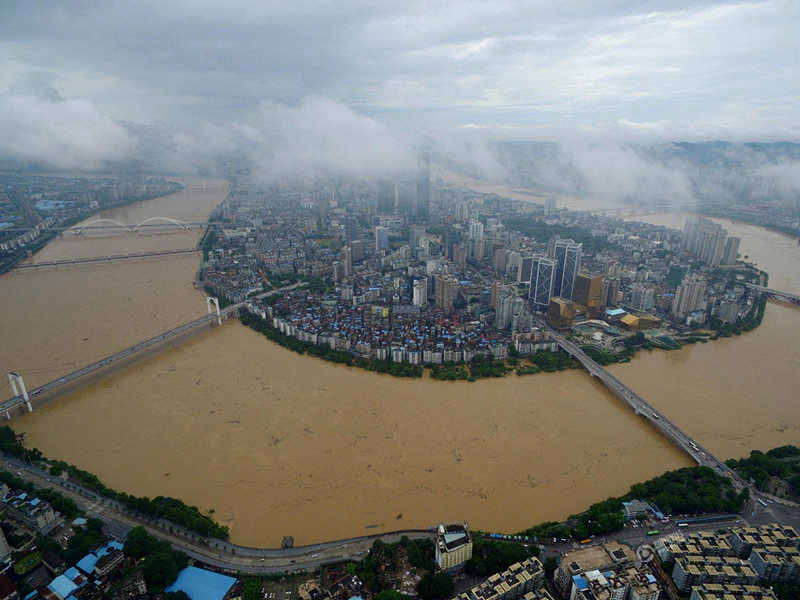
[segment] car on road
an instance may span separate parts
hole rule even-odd
[[[314,558],[318,557],[318,553],[317,555],[316,553],[312,555],[312,558]]]

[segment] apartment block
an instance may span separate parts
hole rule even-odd
[[[692,588],[690,600],[777,600],[777,598],[771,589],[753,585],[721,584],[706,584]]]
[[[457,596],[457,600],[553,600],[546,590],[542,588],[544,580],[544,572],[542,564],[537,558],[533,557],[522,562],[511,565],[506,571],[492,575],[483,583]]]

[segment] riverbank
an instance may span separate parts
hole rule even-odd
[[[0,261],[0,276],[11,270],[19,263],[33,256],[48,245],[53,240],[64,233],[59,231],[46,231],[34,241],[17,248],[13,251],[7,251]],[[76,215],[65,220],[54,224],[53,227],[68,228],[100,213],[132,205],[137,203],[160,198],[180,192],[185,187],[180,184],[175,184],[180,186],[180,189],[172,190],[157,194],[134,198],[108,205]]]

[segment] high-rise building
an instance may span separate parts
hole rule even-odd
[[[378,225],[375,229],[375,247],[377,252],[380,252],[382,250],[388,249],[389,245],[388,243],[389,237],[389,229]]]
[[[343,259],[342,261],[344,269],[344,277],[349,277],[352,275],[353,271],[352,245],[347,245],[343,250]]]
[[[654,306],[654,292],[653,288],[641,283],[636,282],[632,287],[630,307],[633,309],[640,312],[651,311]]]
[[[554,295],[571,300],[574,292],[575,280],[580,269],[582,250],[582,243],[577,243],[570,239],[557,239],[554,245],[554,258],[556,262],[556,274],[554,284]]]
[[[399,214],[406,216],[409,216],[413,214],[413,183],[406,181],[398,183],[397,190],[397,205]]]
[[[450,223],[444,226],[443,245],[443,252],[446,258],[452,258],[455,245],[459,242],[459,233]]]
[[[456,220],[460,222],[465,222],[469,221],[470,217],[469,205],[465,202],[460,202],[456,204],[454,214]]]
[[[497,307],[497,299],[501,290],[503,286],[501,281],[493,281],[491,287],[490,300],[490,304],[491,308],[496,309]]]
[[[424,223],[429,219],[430,213],[430,154],[422,152],[418,158],[417,189],[417,196],[416,217],[418,223]]]
[[[332,268],[332,275],[334,282],[338,283],[341,282],[345,275],[345,269],[344,264],[340,261],[334,261]]]
[[[435,304],[440,307],[445,309],[449,309],[453,308],[458,291],[459,282],[456,277],[446,274],[436,275],[435,282]]]
[[[575,280],[575,287],[573,295],[573,300],[579,304],[585,306],[587,310],[587,316],[594,319],[603,303],[602,295],[603,287],[603,277],[600,275],[592,276],[582,273],[578,273]]]
[[[503,248],[499,248],[494,251],[492,261],[492,266],[494,270],[499,272],[504,273],[506,268],[507,250]]]
[[[532,271],[534,259],[533,256],[521,256],[518,267],[517,274],[517,282],[530,282],[532,277]]]
[[[412,304],[415,306],[425,306],[428,300],[427,291],[427,278],[422,278],[414,281],[413,290],[413,295]]]
[[[601,306],[615,306],[618,302],[617,298],[620,287],[620,280],[616,278],[608,278],[603,280],[601,291]]]
[[[498,329],[506,329],[511,323],[513,312],[513,306],[515,297],[509,290],[504,290],[498,295],[495,319],[495,327]]]
[[[544,213],[545,217],[550,217],[554,215],[556,208],[556,198],[553,196],[548,196],[545,200],[544,209]]]
[[[353,263],[357,263],[364,259],[365,252],[366,240],[355,240],[350,242],[349,246],[350,246],[352,253],[351,259]]]
[[[377,193],[378,207],[378,214],[393,214],[395,207],[395,197],[394,186],[392,182],[385,180],[379,180]]]
[[[422,239],[425,234],[425,227],[416,225],[409,228],[409,244],[412,249],[418,248]]]
[[[689,217],[686,221],[682,243],[684,249],[709,265],[717,265],[721,263],[726,246],[727,231],[718,224],[708,219],[700,217]]]
[[[703,299],[706,288],[706,279],[698,275],[686,275],[681,284],[676,291],[672,306],[672,311],[675,316],[682,317],[698,309]]]
[[[536,311],[546,311],[550,303],[550,300],[553,295],[556,272],[556,261],[552,259],[544,257],[535,257],[533,265],[530,292],[529,296],[533,303]]]
[[[726,265],[735,265],[738,253],[739,245],[741,241],[739,237],[730,236],[727,240],[723,254],[721,264]]]
[[[484,229],[483,223],[479,221],[473,221],[469,223],[469,238],[472,240],[479,240],[483,239]]]
[[[354,216],[347,216],[345,219],[345,235],[347,240],[353,240],[357,236],[358,230],[358,219]]]
[[[452,573],[463,568],[464,564],[472,557],[473,544],[468,524],[466,521],[462,523],[442,523],[438,525],[435,546],[435,560],[440,569],[445,572]]]

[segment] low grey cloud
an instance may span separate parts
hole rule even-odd
[[[507,178],[514,168],[499,157],[496,144],[516,140],[551,141],[551,152],[531,167],[539,186],[567,188],[605,198],[680,198],[695,189],[691,166],[683,158],[645,150],[673,140],[800,140],[800,61],[794,28],[800,17],[800,4],[787,0],[740,1],[680,0],[673,2],[610,0],[580,6],[541,1],[500,0],[492,3],[465,0],[392,2],[357,0],[292,3],[257,0],[160,2],[149,0],[130,3],[58,0],[47,3],[0,3],[0,90],[0,124],[4,132],[0,152],[65,168],[89,168],[129,160],[146,167],[176,170],[217,169],[227,161],[240,160],[263,177],[340,172],[362,175],[412,168],[418,140],[426,140],[443,158],[490,178]],[[769,175],[793,180],[794,162],[757,166]]]
[[[87,100],[64,100],[57,91],[46,83],[46,79],[36,75],[15,81],[8,93],[0,94],[0,157],[27,160],[62,169],[91,170],[101,168],[112,162],[126,160],[133,156],[135,139],[122,126],[100,112]]]

